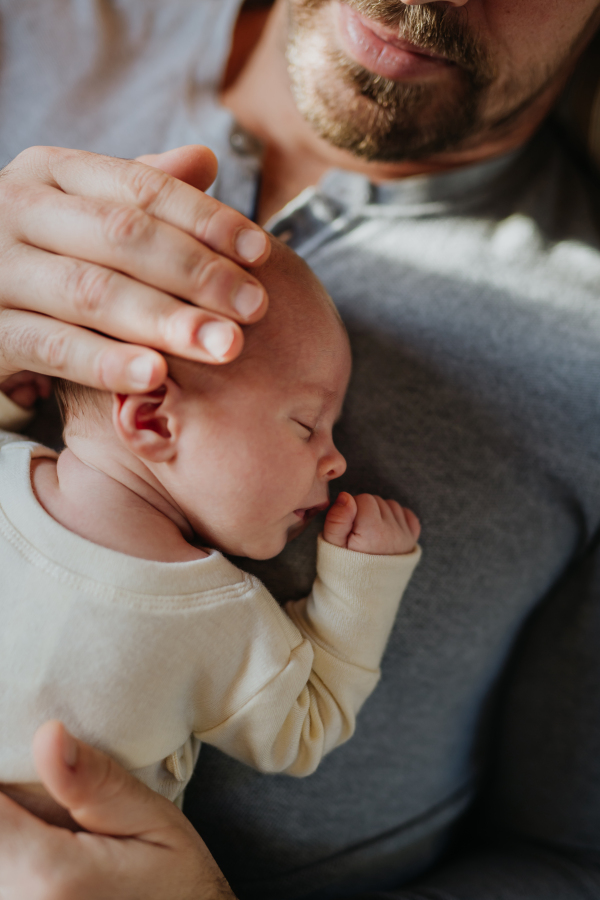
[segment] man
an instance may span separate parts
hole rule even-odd
[[[378,690],[366,707],[356,736],[305,781],[262,777],[204,747],[185,809],[239,897],[368,897],[386,892],[400,900],[578,900],[599,895],[598,558],[600,507],[598,385],[600,350],[598,202],[594,177],[577,167],[553,127],[540,127],[600,20],[598,0],[530,0],[527,5],[488,0],[453,0],[423,4],[399,0],[278,0],[251,55],[236,77],[235,50],[218,106],[214,103],[238,3],[100,4],[54,2],[30,18],[34,3],[14,8],[0,113],[7,155],[29,142],[68,143],[125,157],[203,139],[222,163],[214,196],[265,223],[303,255],[329,288],[350,330],[355,358],[354,382],[337,439],[350,464],[344,487],[386,493],[414,506],[423,523],[425,560],[404,602]],[[243,265],[263,260],[266,250],[252,225],[185,186],[132,162],[110,161],[74,152],[37,150],[18,157],[2,175],[0,363],[5,376],[24,367],[116,389],[159,384],[165,370],[160,355],[128,341],[225,363],[240,344],[238,326],[263,313],[266,302]],[[88,831],[127,837],[127,841],[50,831],[4,801],[4,858],[5,896],[189,898],[226,892],[214,863],[179,819],[108,764],[52,725],[39,735],[35,756],[48,787]],[[313,533],[260,573],[281,599],[299,594],[311,577]],[[202,188],[210,182],[211,159],[192,149],[146,160]],[[29,72],[18,59],[43,60]]]

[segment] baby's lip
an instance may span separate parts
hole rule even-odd
[[[306,522],[315,517],[318,513],[327,509],[330,505],[329,500],[325,502],[311,507],[298,509],[294,510],[294,514],[302,521]]]

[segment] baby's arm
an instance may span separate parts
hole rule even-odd
[[[344,493],[328,514],[324,534],[338,544],[319,538],[317,569],[318,575],[310,595],[303,600],[286,604],[287,617],[276,607],[279,636],[273,627],[263,630],[265,665],[278,644],[279,669],[244,706],[217,727],[197,736],[264,772],[284,772],[300,777],[314,771],[326,753],[352,736],[358,711],[379,680],[379,667],[401,598],[421,555],[416,543],[420,528],[417,518],[394,503],[365,494],[354,499]],[[282,636],[290,650],[283,659]],[[363,551],[348,549],[348,545],[368,548]]]

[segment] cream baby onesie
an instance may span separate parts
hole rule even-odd
[[[46,513],[31,491],[31,458],[56,455],[52,451],[14,435],[0,434],[0,783],[37,781],[31,753],[32,736],[39,725],[51,718],[60,718],[75,735],[108,752],[153,789],[176,801],[190,777],[202,741],[261,771],[306,775],[314,771],[324,754],[353,735],[356,714],[377,683],[381,658],[404,590],[419,559],[420,549],[406,556],[373,556],[340,549],[319,538],[317,579],[308,598],[287,604],[284,612],[260,581],[240,570],[215,550],[202,560],[182,563],[160,563],[130,557],[94,544],[65,529]]]

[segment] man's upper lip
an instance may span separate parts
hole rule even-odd
[[[354,10],[352,11],[361,19],[366,27],[382,40],[399,49],[404,51],[421,55],[445,62],[449,62],[448,57],[410,42],[400,37],[397,32],[387,26],[376,20],[358,13]]]

